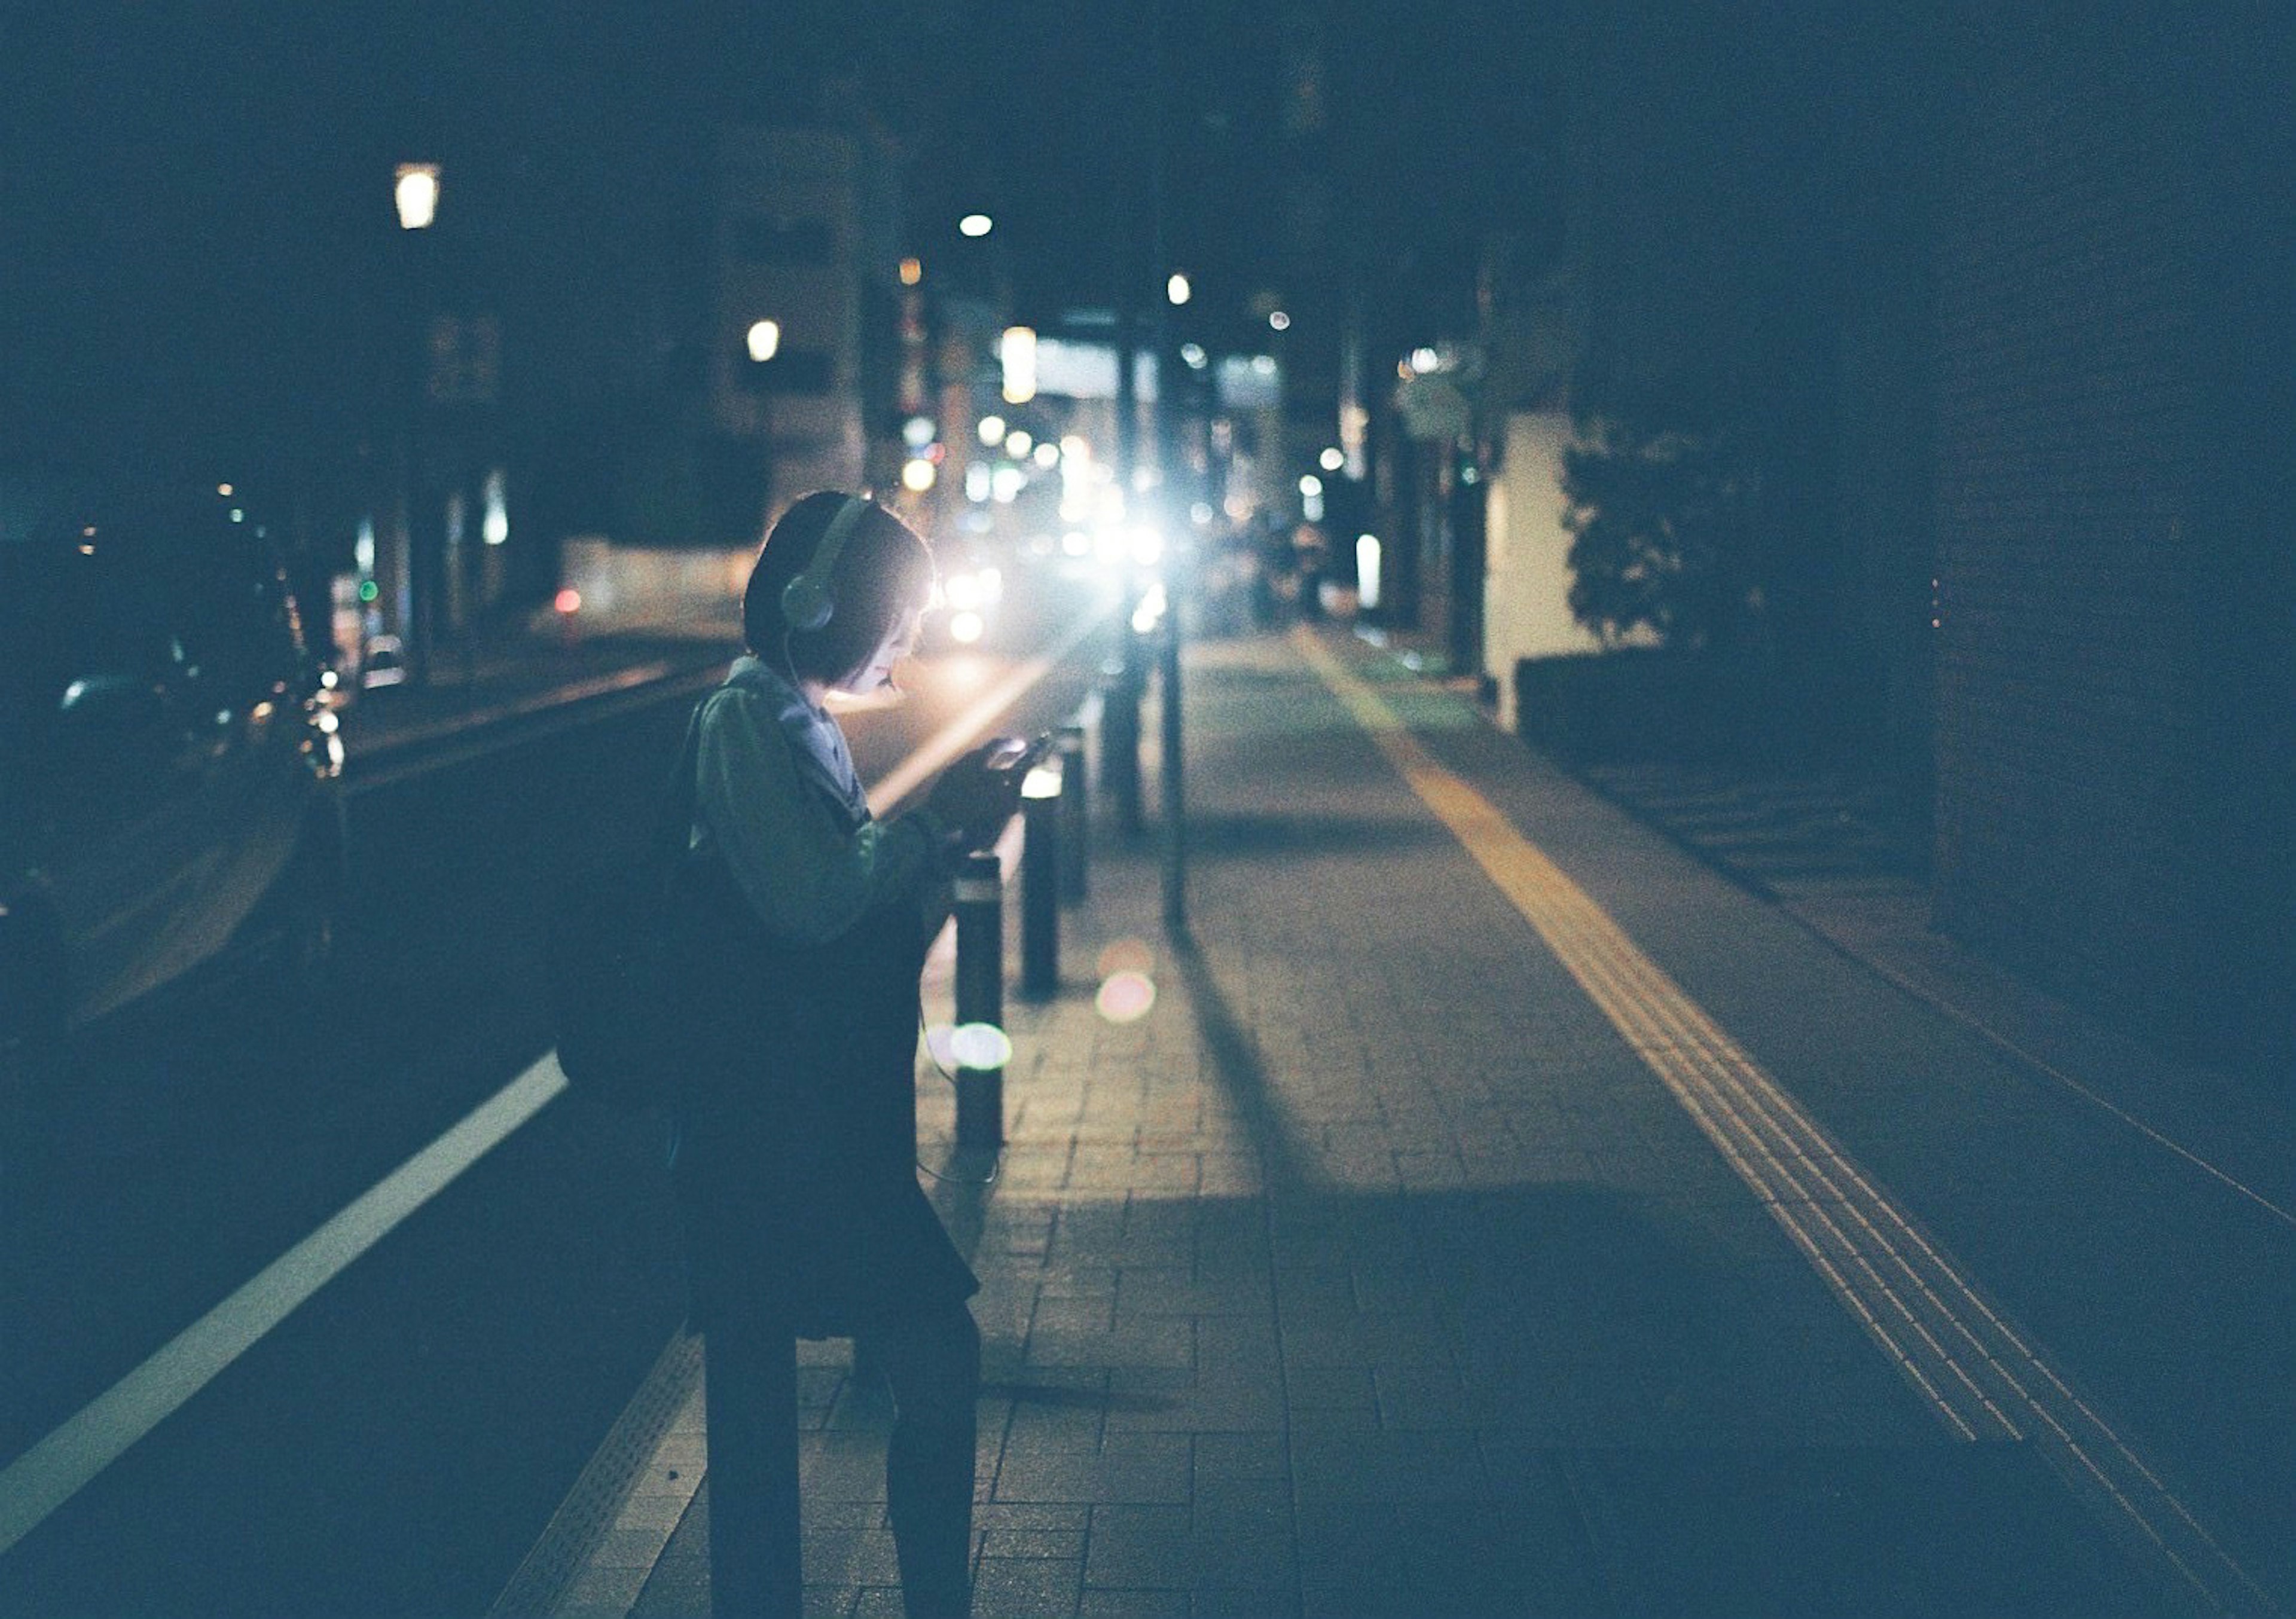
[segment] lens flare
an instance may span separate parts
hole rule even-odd
[[[1100,953],[1095,963],[1095,975],[1104,979],[1126,972],[1144,976],[1152,971],[1154,965],[1154,953],[1150,944],[1136,937],[1128,937],[1109,943]]]
[[[1152,982],[1144,972],[1122,971],[1111,976],[1102,985],[1095,1000],[1099,1015],[1111,1023],[1124,1025],[1144,1018],[1152,1007],[1156,994]]]
[[[1002,1029],[985,1022],[957,1026],[950,1034],[948,1046],[959,1067],[975,1069],[1000,1069],[1008,1063],[1013,1052],[1012,1043]]]

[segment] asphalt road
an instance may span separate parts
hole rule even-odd
[[[258,975],[208,987],[102,1030],[34,1112],[32,1168],[12,1195],[30,1334],[23,1364],[6,1367],[0,1455],[12,1459],[118,1385],[163,1346],[506,1085],[549,1048],[539,964],[553,875],[570,855],[604,854],[642,840],[692,698],[626,705],[573,728],[511,730],[493,750],[394,778],[349,799],[353,905],[340,992],[330,1005],[300,1004]],[[0,1558],[0,1615],[441,1615],[485,1611],[676,1327],[683,1304],[667,1182],[645,1124],[563,1097],[547,1105],[234,1359]],[[878,781],[1062,633],[1064,606],[1003,651],[938,656],[916,666],[907,701],[847,717],[864,778]],[[1103,647],[1093,635],[1022,698],[996,728],[1033,732],[1062,722],[1083,699]]]

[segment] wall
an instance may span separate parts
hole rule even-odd
[[[2263,527],[2285,519],[2258,496],[2257,399],[2257,348],[2223,341],[2226,330],[2263,322],[2263,282],[2222,266],[2254,264],[2256,197],[2231,182],[2267,128],[2232,141],[2219,110],[2244,71],[2240,30],[2208,38],[2169,27],[1997,40],[1967,76],[1946,151],[1936,231],[1937,921],[2063,992],[2177,1042],[2223,1056],[2287,1050],[2286,539]]]
[[[1514,666],[1525,658],[1598,650],[1601,641],[1573,618],[1567,601],[1573,576],[1567,560],[1572,535],[1562,524],[1562,455],[1571,432],[1568,417],[1560,412],[1512,413],[1506,420],[1503,462],[1486,495],[1486,558],[1482,672],[1496,683],[1501,726],[1511,732],[1516,727]]]

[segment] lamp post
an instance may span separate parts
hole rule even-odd
[[[392,461],[389,475],[390,511],[378,536],[374,570],[383,617],[398,639],[402,674],[418,681],[427,676],[430,648],[429,618],[438,586],[430,576],[429,557],[420,534],[422,409],[428,363],[428,233],[434,225],[442,192],[441,168],[436,162],[413,161],[396,165],[391,192],[399,247],[392,256],[394,296],[384,302],[395,313],[385,336],[385,388]]]
[[[405,230],[428,229],[434,221],[441,191],[440,168],[436,163],[414,162],[398,165],[394,184],[394,203],[400,227]]]

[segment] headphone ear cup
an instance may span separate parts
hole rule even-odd
[[[782,600],[783,623],[793,632],[816,632],[829,623],[834,612],[833,568],[850,532],[869,508],[869,502],[860,495],[848,495],[825,531],[812,560],[784,585]]]
[[[820,630],[829,623],[834,612],[834,597],[826,582],[814,578],[810,569],[788,581],[783,594],[783,618],[791,630],[805,634]]]

